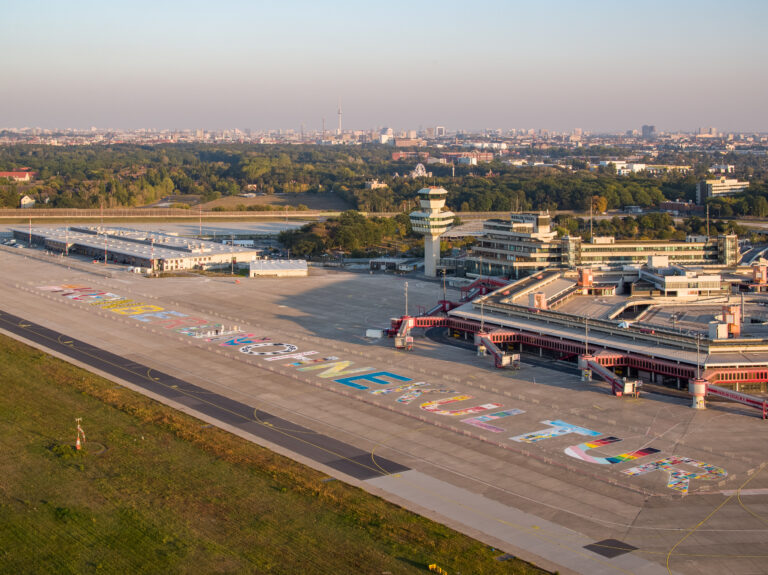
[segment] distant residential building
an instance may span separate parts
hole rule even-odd
[[[717,129],[714,127],[702,127],[698,129],[697,134],[698,137],[716,137],[719,135]]]
[[[609,160],[607,161],[600,161],[598,166],[603,167],[613,166],[617,175],[623,176],[644,171],[646,168],[646,164],[636,163],[630,163],[623,161]]]
[[[17,182],[29,182],[33,180],[36,174],[35,172],[26,170],[20,171],[4,171],[0,172],[0,178],[4,178],[13,180]]]
[[[643,125],[641,129],[642,138],[648,140],[656,138],[656,130],[654,125]]]
[[[395,147],[418,147],[423,146],[427,143],[425,141],[419,138],[396,138],[395,143]]]
[[[691,170],[691,166],[687,165],[677,165],[655,164],[650,165],[646,165],[645,172],[650,175],[659,175],[670,172],[677,172],[683,174],[688,174]]]
[[[734,195],[743,192],[748,186],[750,182],[743,182],[736,179],[729,179],[723,176],[718,179],[713,179],[700,181],[697,185],[696,196],[697,203],[702,204],[709,198]]]
[[[659,204],[660,209],[668,212],[672,212],[678,214],[699,214],[704,212],[704,208],[691,201],[675,200],[677,201],[664,201]]]
[[[708,169],[709,173],[720,174],[733,174],[735,171],[735,166],[730,164],[715,164]]]
[[[393,161],[397,161],[406,160],[416,159],[427,160],[430,155],[428,152],[403,151],[401,152],[394,152],[391,156]]]
[[[20,202],[20,208],[25,208],[23,209],[35,207],[34,206],[36,202],[33,198],[27,195],[25,195],[21,197]]]
[[[474,164],[481,163],[492,162],[494,158],[494,154],[491,152],[486,152],[473,151],[469,152],[448,152],[444,153],[444,157],[449,160],[455,161],[460,164],[460,158],[474,158]],[[469,161],[464,163],[470,163]]]
[[[388,187],[386,183],[381,182],[377,179],[372,179],[374,180],[366,181],[365,184],[365,189],[375,190],[376,189],[386,188]]]

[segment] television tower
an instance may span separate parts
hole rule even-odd
[[[341,136],[342,132],[342,111],[340,101],[339,99],[338,108],[338,122],[337,135]]]

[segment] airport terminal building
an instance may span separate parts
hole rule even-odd
[[[670,263],[685,265],[710,265],[722,267],[736,266],[740,258],[737,235],[723,235],[713,238],[702,236],[688,236],[685,241],[655,240],[651,241],[629,240],[617,240],[612,237],[594,237],[588,242],[579,237],[567,236],[558,238],[556,233],[551,227],[551,218],[548,214],[528,213],[511,214],[509,220],[492,219],[485,222],[482,235],[464,264],[467,275],[488,275],[518,278],[549,268],[573,269],[579,267],[611,268],[619,269],[625,265],[643,265],[650,256],[667,256]]]
[[[77,227],[12,229],[14,239],[57,253],[81,255],[96,260],[129,265],[155,271],[172,271],[194,269],[214,269],[254,261],[259,255],[259,250],[250,249],[203,240],[195,240],[161,233],[122,228],[110,228],[98,226],[81,226]]]

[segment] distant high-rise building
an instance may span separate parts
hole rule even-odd
[[[435,136],[438,137],[444,137],[446,132],[445,127],[443,126],[436,126],[435,129]]]
[[[723,176],[718,179],[704,180],[700,181],[697,185],[696,194],[696,200],[698,204],[703,204],[709,198],[732,195],[741,193],[749,186],[749,182],[740,181],[736,179],[730,179]]]
[[[643,125],[641,129],[642,137],[644,139],[651,139],[655,138],[656,134],[656,130],[654,125]]]

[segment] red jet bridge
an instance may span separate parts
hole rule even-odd
[[[492,292],[501,287],[508,285],[508,281],[493,279],[495,278],[479,278],[469,285],[461,288],[461,295],[460,302],[463,303],[469,302],[477,297],[485,295]]]
[[[484,345],[494,358],[496,367],[506,367],[510,357],[499,348],[500,343],[513,344],[518,343],[562,353],[562,357],[578,355],[581,369],[589,369],[610,384],[612,392],[617,396],[637,393],[637,381],[626,381],[608,368],[627,367],[694,381],[696,376],[695,367],[657,358],[650,358],[631,353],[619,353],[590,346],[588,355],[584,355],[584,343],[564,340],[554,337],[505,329],[497,329],[491,332],[481,332],[481,322],[448,316],[425,315],[416,317],[406,316],[391,319],[391,328],[385,330],[390,337],[395,337],[395,346],[400,349],[411,349],[413,340],[409,330],[416,328],[447,327],[476,335],[476,343]],[[768,417],[768,400],[720,387],[713,384],[737,378],[746,381],[763,381],[768,375],[766,368],[742,368],[738,369],[718,368],[704,371],[705,395],[711,395],[746,405],[760,410],[764,419]],[[449,305],[453,302],[440,302]]]
[[[709,384],[706,385],[706,394],[711,395],[746,405],[760,410],[762,414],[762,419],[768,419],[768,400],[758,398],[750,395]]]

